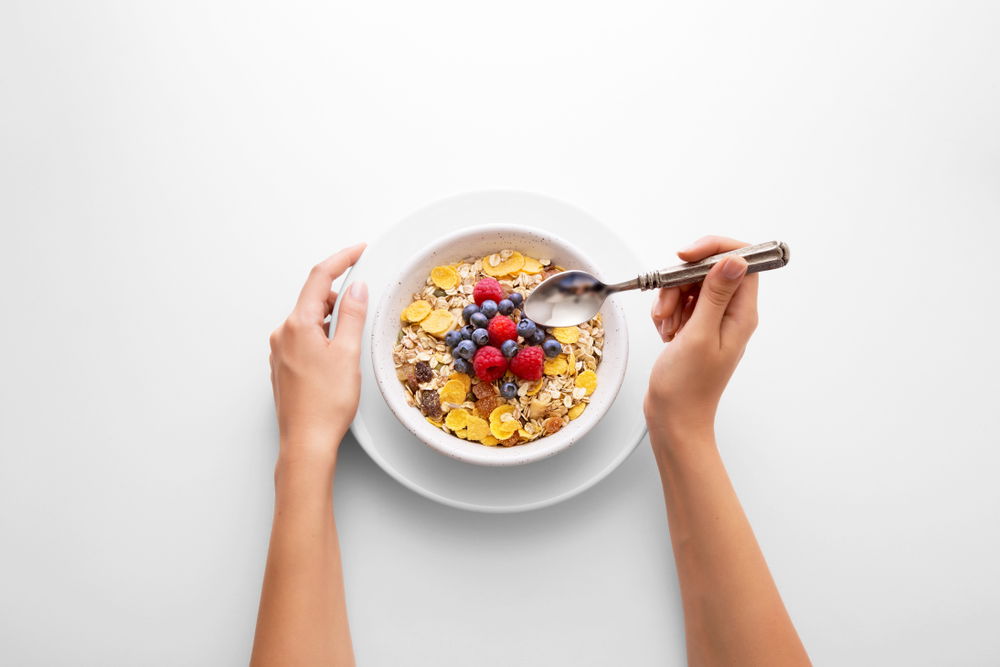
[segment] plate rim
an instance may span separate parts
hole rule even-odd
[[[584,482],[558,494],[526,503],[501,505],[483,505],[442,495],[409,479],[369,444],[374,436],[356,413],[349,428],[362,449],[385,473],[408,489],[428,499],[453,508],[489,514],[521,513],[552,506],[570,499],[587,491],[608,477],[634,453],[649,431],[644,420],[639,420],[640,425],[633,437],[628,438],[629,444]],[[459,192],[436,199],[414,209],[388,226],[369,246],[381,245],[391,237],[393,230],[406,221],[431,209],[446,205],[453,201],[467,198],[506,195],[541,200],[553,205],[573,210],[588,218],[601,227],[610,230],[603,222],[580,207],[555,197],[534,191],[508,188],[488,188]],[[355,267],[352,266],[343,276],[343,284],[348,284]],[[416,444],[422,447],[428,447],[411,432],[406,431]],[[339,312],[339,301],[332,317],[331,334],[335,328],[336,316]],[[366,318],[364,336],[370,336],[371,318]],[[383,408],[392,416],[389,407],[383,404]],[[376,382],[373,371],[369,382]],[[634,254],[631,248],[625,243],[626,248]],[[629,357],[633,353],[629,344]],[[366,374],[362,371],[363,380]]]

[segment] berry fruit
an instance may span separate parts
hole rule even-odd
[[[503,299],[503,294],[500,284],[496,279],[490,277],[486,277],[479,280],[475,285],[473,291],[473,298],[476,304],[480,305],[486,300],[492,300],[496,302]]]
[[[455,371],[460,373],[469,374],[471,370],[471,366],[470,362],[462,358],[455,358],[453,364],[453,368]]]
[[[508,361],[496,347],[486,346],[481,348],[477,351],[473,360],[473,367],[476,375],[481,381],[492,382],[503,376],[507,369]]]
[[[472,358],[476,351],[476,345],[470,340],[463,340],[458,343],[454,349],[455,356],[468,360]]]
[[[500,346],[504,341],[511,340],[515,340],[517,336],[517,328],[513,321],[509,317],[503,316],[496,316],[489,323],[488,329],[490,342],[495,346]]]
[[[512,292],[507,297],[508,300],[510,300],[515,308],[520,308],[523,302],[523,297],[520,293]]]
[[[497,314],[498,308],[497,302],[491,299],[488,299],[483,301],[480,307],[480,312],[489,319],[492,319]]]
[[[471,337],[472,342],[479,346],[486,346],[490,341],[490,337],[486,328],[476,328]]]
[[[506,357],[510,358],[514,356],[518,351],[518,347],[516,341],[512,339],[503,342],[500,346],[501,351]]]
[[[542,376],[543,368],[544,354],[541,348],[536,346],[522,348],[517,355],[510,360],[510,369],[513,374],[522,379],[536,381]]]
[[[500,387],[500,395],[506,398],[513,398],[517,395],[518,389],[518,385],[513,382],[503,382]]]
[[[542,345],[542,349],[546,356],[550,358],[558,356],[562,351],[562,346],[560,342],[553,338],[547,338]]]
[[[464,325],[460,330],[460,335],[462,339],[466,340],[470,340],[472,333],[476,327],[472,325]]]
[[[517,325],[517,333],[526,340],[536,331],[536,326],[534,322],[529,319],[522,317]]]
[[[461,332],[458,330],[450,330],[445,336],[444,340],[446,345],[450,348],[454,348],[457,344],[462,338]]]
[[[510,315],[514,309],[514,305],[512,301],[508,298],[500,301],[497,305],[499,313],[505,315]]]
[[[465,323],[469,323],[471,317],[474,313],[479,312],[479,307],[474,304],[469,304],[463,309],[462,313],[462,317]]]
[[[470,324],[477,328],[484,328],[487,326],[489,319],[482,311],[480,311],[473,314],[470,319]]]
[[[540,329],[541,328],[536,328],[534,332],[530,335],[526,342],[531,345],[538,345],[542,344],[545,339],[545,332]]]

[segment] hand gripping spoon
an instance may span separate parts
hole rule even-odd
[[[704,279],[714,265],[724,258],[733,255],[742,256],[748,264],[747,274],[784,267],[789,262],[789,248],[784,242],[772,241],[710,256],[697,262],[686,263],[658,271],[641,274],[636,278],[625,282],[607,285],[585,271],[573,270],[558,273],[541,282],[525,301],[524,311],[527,317],[542,326],[558,327],[576,325],[593,318],[599,311],[606,298],[613,293],[635,289],[646,290],[678,286],[700,282]]]

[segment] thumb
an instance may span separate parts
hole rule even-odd
[[[746,274],[748,264],[741,256],[730,256],[717,263],[710,271],[704,281],[688,326],[705,331],[718,332],[724,315],[731,300]]]
[[[352,283],[342,296],[333,339],[334,343],[347,352],[357,355],[360,351],[362,334],[367,310],[368,292],[367,286],[362,280]]]

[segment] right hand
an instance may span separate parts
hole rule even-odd
[[[652,319],[663,341],[672,343],[664,348],[654,363],[644,406],[645,415],[650,428],[662,429],[668,443],[683,438],[713,435],[715,414],[719,400],[757,324],[757,275],[746,276],[747,264],[742,257],[730,257],[714,265],[702,284],[661,290],[652,310]],[[697,261],[711,255],[744,247],[746,243],[722,237],[706,236],[677,254],[683,261]]]

